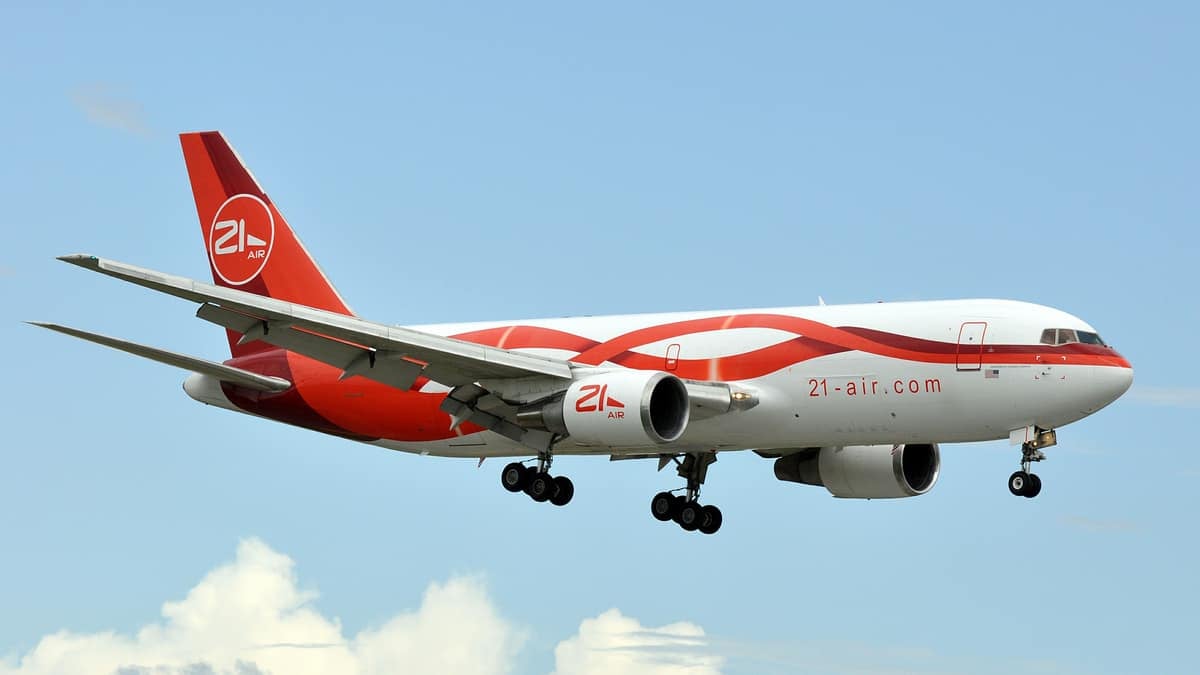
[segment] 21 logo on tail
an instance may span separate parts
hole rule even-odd
[[[249,252],[248,259],[257,259],[265,256],[265,249],[267,242],[253,235],[246,233],[245,219],[219,221],[214,224],[214,230],[226,230],[224,234],[217,239],[213,248],[213,255],[225,255],[246,252],[247,247],[259,247]],[[236,235],[237,243],[229,243]]]
[[[272,209],[258,196],[247,194],[238,194],[227,199],[215,213],[208,237],[210,260],[219,279],[232,286],[239,286],[249,282],[261,273],[269,258],[274,244],[275,224]]]

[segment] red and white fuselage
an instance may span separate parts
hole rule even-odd
[[[1088,416],[1119,397],[1132,383],[1130,364],[1109,346],[1079,343],[1055,345],[1038,342],[1047,328],[1096,333],[1090,325],[1065,312],[1035,304],[1003,300],[952,300],[729,311],[650,314],[416,326],[421,331],[605,368],[665,371],[685,379],[732,383],[759,402],[740,414],[692,421],[675,446],[719,449],[771,449],[862,444],[960,442],[1008,438],[1012,431],[1029,427],[1054,429]],[[297,385],[286,406],[225,391],[199,374],[188,381],[187,392],[204,402],[369,441],[395,450],[446,456],[476,457],[529,455],[529,449],[489,431],[453,430],[438,406],[449,388],[430,381],[410,391],[398,391],[362,378],[338,379],[342,371],[299,355],[280,351],[227,362],[289,378]],[[558,454],[611,453],[613,448],[576,444],[569,438],[555,446]]]
[[[1022,470],[1009,478],[1012,494],[1031,497],[1040,491],[1040,479],[1028,470],[1056,440],[1054,430],[1094,413],[1122,395],[1133,381],[1131,365],[1080,318],[1045,306],[1006,300],[958,300],[551,319],[400,327],[356,317],[327,279],[264,190],[219,132],[182,134],[181,140],[212,275],[213,284],[87,255],[63,256],[69,263],[200,304],[197,317],[226,329],[232,357],[222,364],[56,324],[39,325],[195,372],[183,387],[195,399],[220,407],[406,452],[453,457],[537,457],[536,469],[512,462],[501,472],[504,488],[563,506],[572,499],[573,483],[548,471],[554,454],[600,454],[674,461],[687,483],[684,496],[662,492],[651,501],[654,517],[712,534],[721,526],[720,510],[698,503],[699,488],[718,452],[750,449],[775,460],[776,478],[825,487],[837,497],[877,498],[915,496],[927,492],[938,479],[939,443],[1003,439],[1022,444]]]

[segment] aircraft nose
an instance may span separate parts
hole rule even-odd
[[[1094,405],[1090,406],[1088,412],[1094,412],[1118,399],[1130,388],[1133,380],[1133,369],[1125,362],[1120,365],[1096,367],[1092,375],[1092,391],[1094,398]]]

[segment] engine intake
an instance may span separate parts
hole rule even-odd
[[[836,497],[868,499],[899,498],[917,496],[927,493],[936,483],[940,470],[940,453],[937,444],[890,445],[813,448],[779,458],[774,465],[776,477],[780,480],[822,486]]]
[[[557,433],[568,434],[577,444],[619,448],[650,447],[673,442],[683,435],[689,421],[689,397],[685,384],[678,378],[665,372],[626,370],[588,376],[573,382],[561,397],[557,397],[533,411],[522,411],[520,418],[523,423],[548,429]]]

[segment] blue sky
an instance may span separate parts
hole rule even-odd
[[[1196,335],[1200,91],[1195,85],[1197,9],[1191,4],[1012,3],[984,8],[952,4],[660,3],[568,7],[558,3],[420,7],[213,3],[190,6],[9,4],[0,23],[0,122],[8,132],[0,150],[0,289],[10,376],[0,393],[4,438],[0,496],[0,673],[48,673],[52,646],[93,640],[72,668],[192,662],[256,662],[334,653],[333,671],[368,662],[417,665],[452,647],[477,660],[470,672],[1158,673],[1191,669],[1200,557],[1194,533],[1200,471],[1188,425],[1200,406],[1196,365],[1173,351]],[[719,536],[693,537],[650,519],[648,498],[676,481],[649,463],[562,458],[554,466],[575,479],[577,498],[566,510],[538,506],[500,489],[500,464],[406,456],[199,406],[180,392],[181,372],[24,326],[21,319],[49,319],[221,359],[225,340],[186,304],[59,264],[53,256],[81,250],[201,279],[208,273],[177,137],[179,130],[224,130],[351,304],[366,318],[407,323],[715,308],[960,297],[1011,297],[1059,307],[1087,319],[1136,366],[1135,388],[1107,411],[1060,431],[1038,500],[1014,500],[1003,486],[1019,455],[1003,442],[944,447],[940,484],[921,499],[858,503],[774,479],[769,461],[724,454],[710,473],[705,495],[726,512]]]

